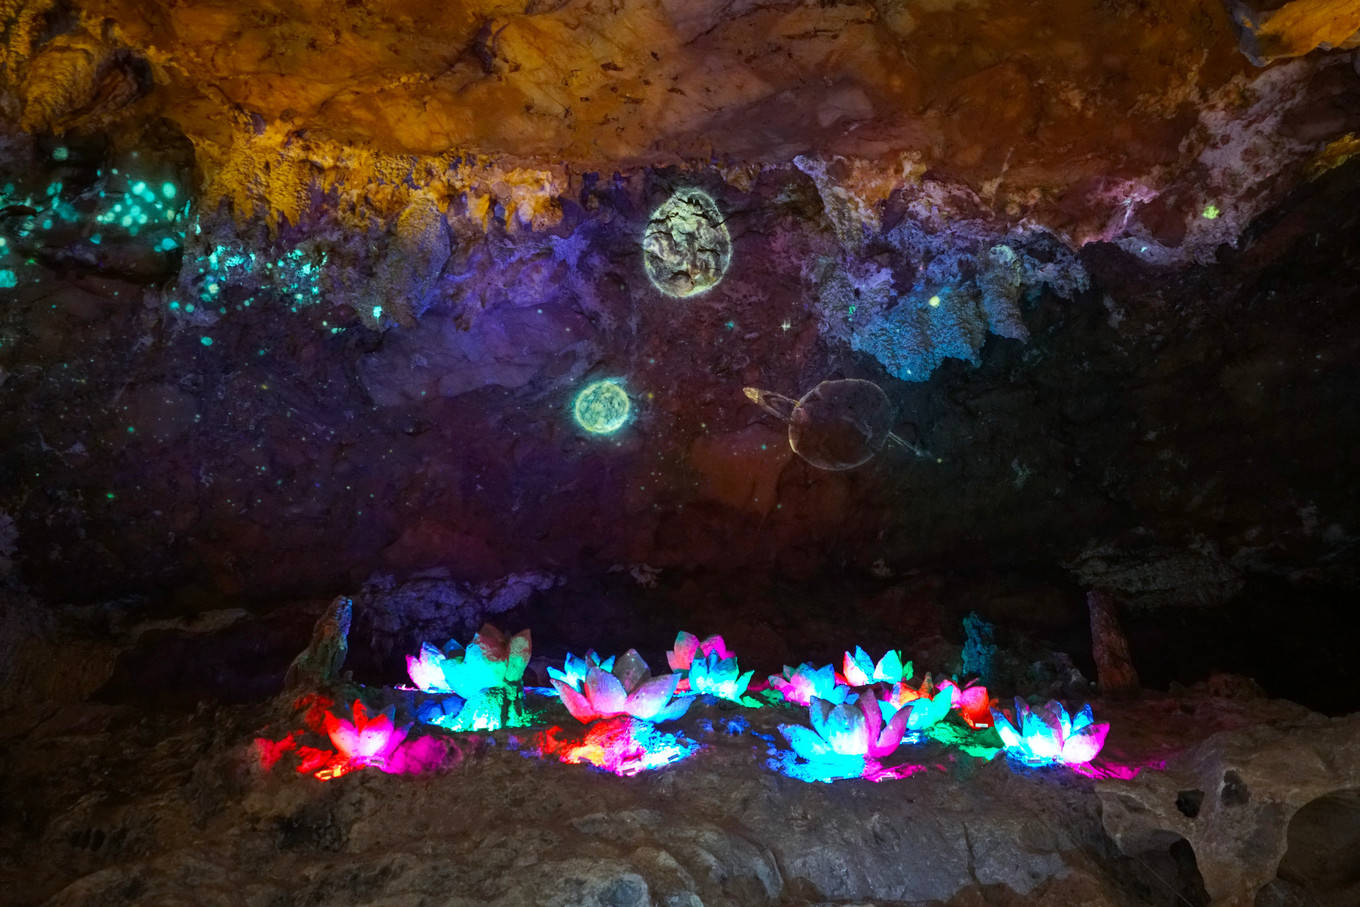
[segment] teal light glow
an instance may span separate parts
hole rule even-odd
[[[629,397],[619,382],[613,379],[605,379],[591,383],[576,396],[573,406],[573,414],[576,421],[583,429],[592,434],[610,434],[618,430],[627,422],[631,409]]]

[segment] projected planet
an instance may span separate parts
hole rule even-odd
[[[789,445],[795,453],[817,468],[834,471],[852,469],[872,459],[889,441],[922,457],[925,452],[891,432],[896,412],[884,391],[875,383],[859,379],[823,381],[798,400],[773,392],[750,387],[742,389],[749,399],[788,425]]]
[[[577,423],[586,431],[593,434],[612,434],[627,422],[632,407],[629,398],[619,381],[612,379],[604,379],[588,384],[576,397],[573,404],[573,415]]]
[[[711,289],[721,281],[731,261],[732,242],[723,217],[712,197],[697,188],[684,188],[678,190],[652,213],[642,239],[644,267],[651,282],[665,295],[683,298],[701,294]]]

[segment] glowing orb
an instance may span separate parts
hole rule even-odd
[[[712,197],[693,187],[678,190],[652,213],[642,239],[644,266],[650,280],[663,294],[681,298],[695,296],[711,289],[721,281],[731,261],[732,242],[723,217]]]
[[[615,432],[625,424],[630,414],[631,404],[628,395],[616,380],[606,379],[591,383],[576,396],[573,407],[574,418],[581,427],[592,434],[609,434]]]

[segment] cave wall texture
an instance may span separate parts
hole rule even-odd
[[[471,585],[521,575],[763,572],[796,580],[841,570],[885,577],[920,571],[1022,571],[1074,589],[1103,587],[1146,609],[1231,602],[1257,579],[1311,586],[1339,600],[1357,589],[1355,240],[1360,144],[1359,3],[1144,0],[785,2],[670,0],[343,3],[5,0],[0,6],[0,396],[0,564],[46,601],[165,595],[189,612],[224,602],[327,596],[380,576],[430,572]],[[790,451],[785,428],[742,396],[745,385],[794,396],[834,376],[874,379],[897,407],[896,432],[928,456],[890,447],[855,471],[819,471]],[[731,267],[713,290],[680,299],[661,294],[646,275],[640,242],[653,210],[688,186],[712,197],[731,239]],[[618,378],[630,392],[634,417],[616,436],[589,436],[570,419],[574,393],[595,378]]]

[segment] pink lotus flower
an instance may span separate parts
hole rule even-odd
[[[673,649],[667,652],[667,660],[672,671],[689,671],[696,655],[701,653],[705,657],[715,653],[720,661],[732,658],[734,654],[728,649],[721,635],[713,635],[701,641],[695,636],[685,631],[680,631],[677,635]]]
[[[552,685],[558,690],[563,703],[571,714],[584,723],[625,714],[645,721],[660,722],[680,717],[688,708],[692,699],[674,697],[680,678],[676,673],[652,677],[647,665],[635,650],[630,650],[615,661],[612,671],[605,671],[596,665],[589,669],[583,682],[573,685],[556,677],[551,678]]]
[[[325,729],[337,751],[343,764],[349,769],[367,765],[383,767],[389,758],[406,737],[409,731],[409,725],[398,728],[394,722],[395,706],[390,706],[375,716],[370,717],[363,703],[356,699],[352,707],[353,722],[339,718],[327,710],[325,717]]]

